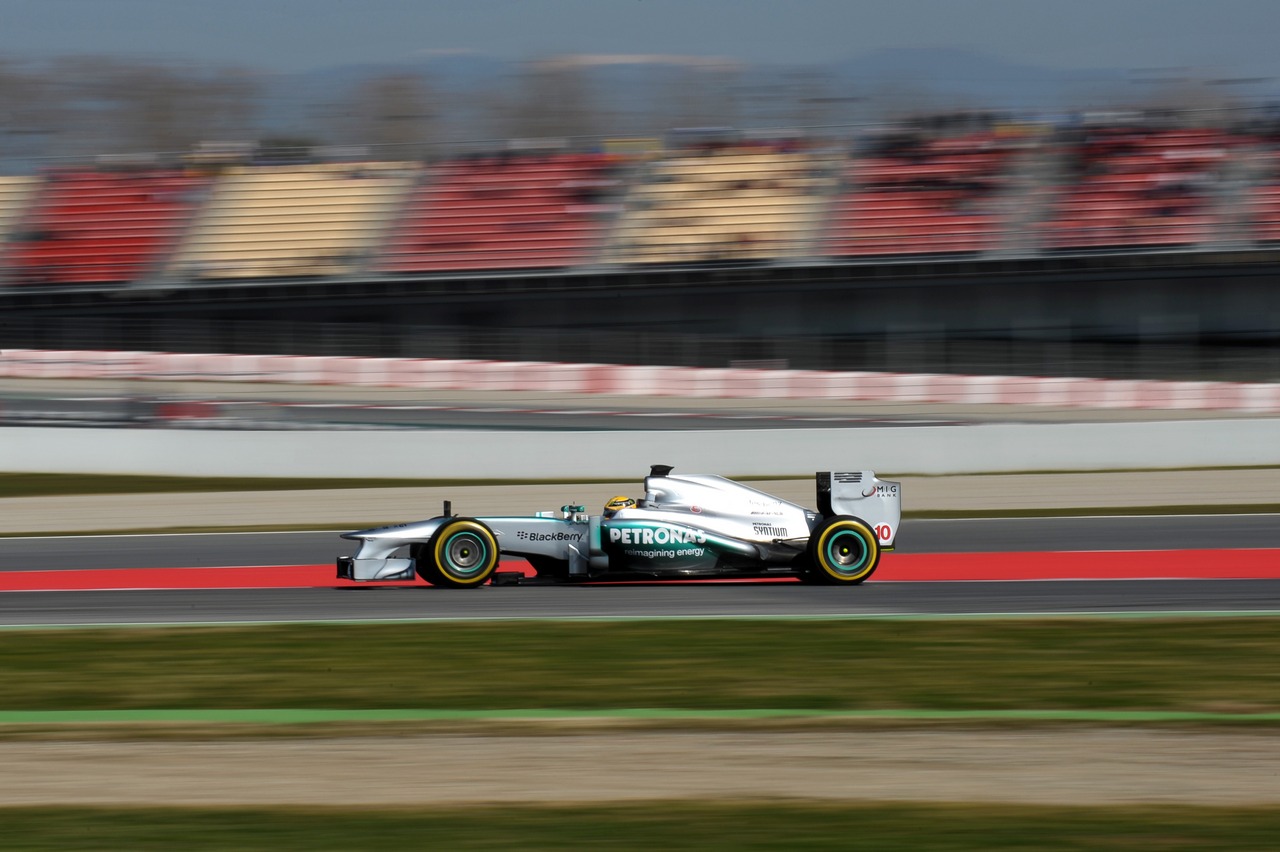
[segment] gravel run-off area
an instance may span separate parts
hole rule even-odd
[[[550,733],[528,736],[427,735],[191,741],[11,741],[0,743],[0,805],[268,805],[406,806],[496,802],[596,802],[680,798],[805,798],[852,801],[952,801],[1090,805],[1137,803],[1233,805],[1280,805],[1280,733],[1086,728],[1012,731],[962,730],[635,732]]]

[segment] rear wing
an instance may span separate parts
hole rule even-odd
[[[899,482],[879,479],[872,470],[845,472],[819,472],[815,474],[818,510],[823,516],[850,515],[865,521],[875,532],[883,549],[892,550],[901,520],[901,486]]]

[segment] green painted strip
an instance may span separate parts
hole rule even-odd
[[[0,725],[148,723],[160,722],[282,724],[430,721],[523,721],[612,719],[650,721],[724,721],[774,719],[831,720],[975,721],[1019,721],[1135,723],[1170,722],[1280,722],[1280,712],[1254,713],[1226,713],[1183,711],[1049,710],[821,710],[760,708],[728,710],[697,710],[654,708],[621,708],[584,710],[558,709],[458,710],[400,709],[364,710],[321,709],[187,709],[0,711]]]
[[[1280,616],[1280,609],[1195,611],[1191,610],[1018,612],[968,613],[847,613],[801,614],[747,613],[716,615],[518,616],[460,616],[371,619],[303,619],[158,622],[104,622],[33,624],[0,624],[0,632],[99,629],[168,629],[222,627],[247,627],[321,625],[463,624],[474,623],[623,623],[689,621],[993,621],[1008,620],[1123,620],[1269,618]]]

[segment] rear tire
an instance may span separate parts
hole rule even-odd
[[[417,572],[423,580],[433,585],[456,588],[471,588],[481,586],[490,579],[499,562],[499,548],[492,532],[482,523],[473,519],[458,518],[450,520],[441,526],[427,544],[416,545],[413,549]]]
[[[873,574],[879,562],[881,551],[876,533],[863,520],[850,516],[836,516],[820,524],[812,533],[808,547],[810,566],[808,579],[814,582],[836,585],[859,585]]]

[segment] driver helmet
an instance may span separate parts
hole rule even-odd
[[[637,503],[635,499],[625,496],[619,495],[611,498],[604,504],[604,517],[611,517],[618,511],[623,509],[636,507]]]

